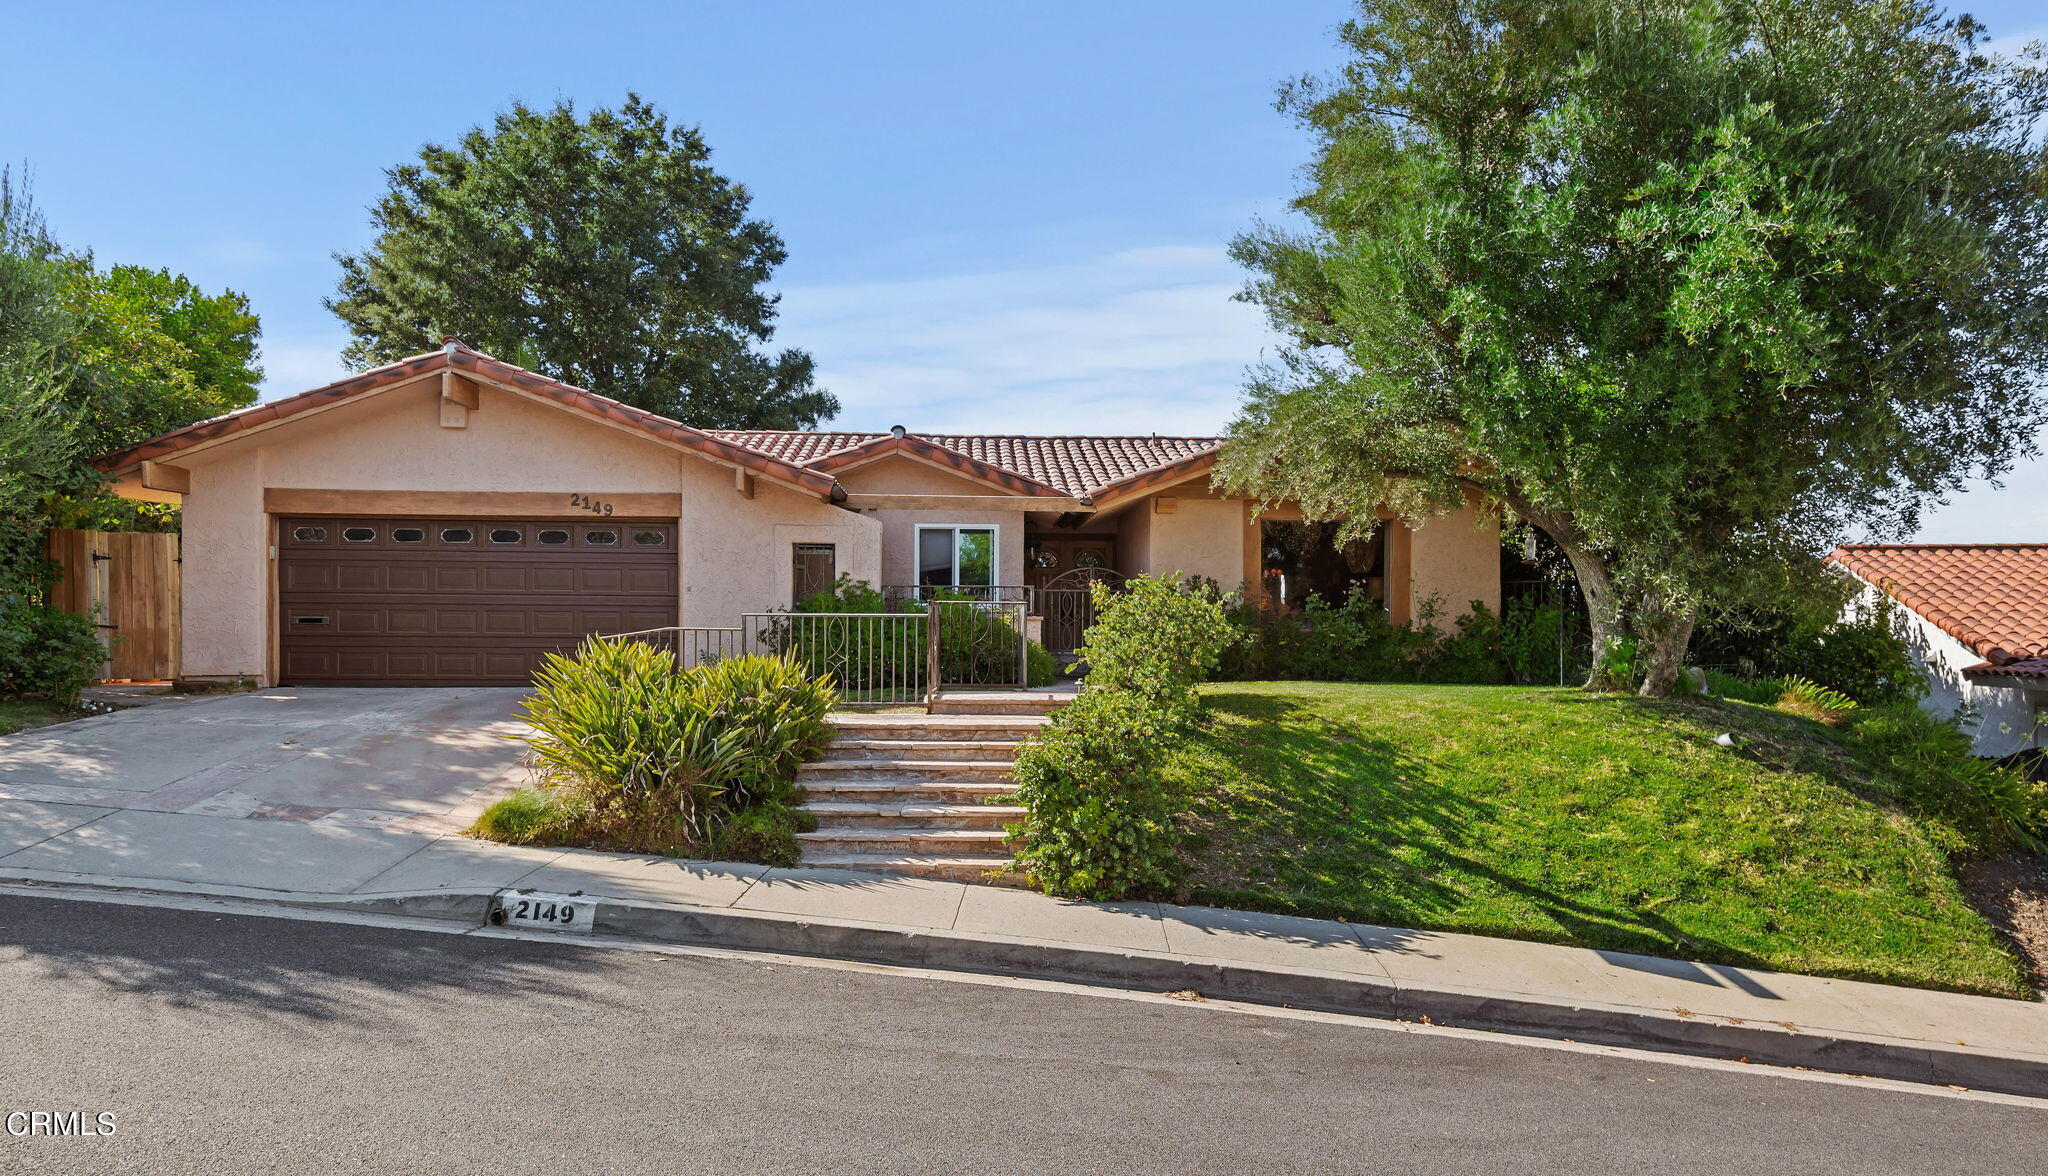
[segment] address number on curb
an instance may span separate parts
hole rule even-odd
[[[491,921],[495,924],[519,927],[557,930],[592,931],[597,904],[594,900],[536,891],[500,893]]]

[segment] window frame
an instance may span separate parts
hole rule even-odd
[[[912,558],[912,571],[913,583],[920,587],[981,588],[992,588],[1003,584],[1000,573],[1002,525],[995,523],[917,523],[914,528]],[[959,532],[987,532],[990,537],[990,579],[987,585],[961,585],[960,580],[960,553]],[[923,569],[922,565],[923,535],[928,531],[952,532],[950,582],[946,585],[924,585],[922,581]]]

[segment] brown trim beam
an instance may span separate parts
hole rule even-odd
[[[475,382],[449,368],[442,371],[441,398],[469,410],[480,409],[481,387]]]
[[[676,494],[637,492],[517,492],[308,489],[271,487],[264,490],[264,510],[270,514],[394,517],[433,517],[455,515],[494,517],[679,519],[680,495]],[[573,496],[612,507],[610,517],[590,510],[571,501]]]
[[[191,474],[189,469],[159,462],[146,460],[139,464],[139,483],[147,489],[184,495],[191,493]]]

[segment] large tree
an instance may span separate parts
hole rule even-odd
[[[181,274],[126,265],[99,268],[91,254],[67,251],[55,240],[26,189],[8,169],[0,169],[0,595],[32,590],[41,573],[34,549],[48,526],[156,526],[175,522],[161,507],[141,510],[105,494],[103,475],[87,459],[188,424],[254,403],[262,373],[255,361],[259,327],[245,296],[231,290],[210,295]]]
[[[1319,140],[1297,208],[1309,229],[1262,228],[1238,240],[1235,253],[1258,274],[1247,291],[1291,342],[1287,352],[1253,381],[1224,473],[1238,485],[1367,528],[1381,502],[1421,518],[1478,494],[1546,533],[1568,554],[1590,608],[1598,683],[1640,642],[1646,694],[1671,690],[1699,609],[1784,595],[1814,573],[1816,554],[1855,527],[1877,537],[1910,532],[1922,505],[1970,476],[1996,476],[2032,447],[2048,351],[2048,157],[2032,135],[2048,94],[2038,52],[2001,60],[1983,53],[1981,26],[1905,0],[1370,0],[1341,33],[1354,56],[1338,77],[1292,84],[1281,100]]]
[[[338,297],[326,303],[352,331],[344,360],[363,368],[431,349],[447,334],[552,376],[699,427],[804,428],[836,414],[838,401],[813,383],[813,360],[801,350],[759,351],[772,335],[778,299],[762,289],[787,252],[770,223],[749,216],[749,192],[709,167],[710,149],[695,127],[672,126],[662,112],[631,93],[622,106],[579,116],[568,101],[540,112],[518,104],[464,135],[454,147],[426,144],[417,161],[387,170],[388,190],[371,211],[378,238],[364,253],[336,256],[343,270]]]

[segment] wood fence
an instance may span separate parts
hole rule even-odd
[[[62,610],[94,618],[109,652],[101,678],[142,680],[175,678],[179,671],[180,625],[180,535],[173,533],[112,532],[55,530],[50,533],[47,552],[62,572],[51,599]]]

